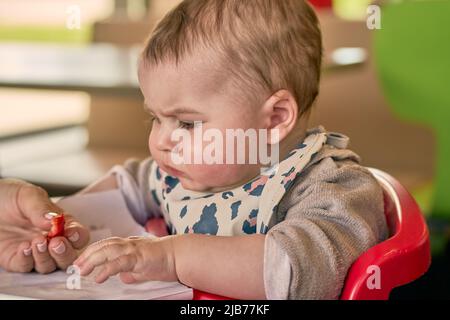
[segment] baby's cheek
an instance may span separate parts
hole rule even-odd
[[[149,135],[148,142],[148,147],[151,154],[155,152],[156,142],[156,135],[153,130],[152,130]]]
[[[148,142],[148,146],[150,153],[151,157],[159,163],[161,161],[163,157],[163,153],[158,150],[157,143],[157,135],[152,129],[152,132],[149,137]]]

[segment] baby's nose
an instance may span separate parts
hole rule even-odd
[[[172,130],[165,129],[161,128],[157,137],[156,146],[159,151],[168,152],[172,152],[174,148],[175,148],[177,144],[172,138]]]

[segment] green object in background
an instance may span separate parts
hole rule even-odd
[[[450,154],[450,19],[450,1],[428,0],[430,1],[406,1],[398,3],[386,4],[381,7],[381,30],[375,30],[375,57],[379,75],[384,92],[394,112],[402,118],[429,126],[434,129],[437,141],[437,150],[431,216],[435,218],[450,222]]]
[[[431,215],[432,208],[431,207],[432,203],[433,191],[433,186],[432,182],[427,182],[422,185],[416,189],[412,190],[412,194],[425,216],[427,216]]]
[[[20,26],[0,25],[0,41],[29,42],[42,42],[61,43],[82,44],[89,43],[92,38],[92,28],[84,27],[80,29],[75,29],[71,30],[63,27],[55,26],[56,27],[48,26]]]
[[[374,1],[372,0],[333,0],[333,10],[336,15],[337,16],[343,19],[350,20],[361,20],[367,18],[367,9],[369,5]]]

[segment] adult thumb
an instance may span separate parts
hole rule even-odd
[[[49,197],[47,192],[42,188],[31,184],[22,185],[18,193],[17,200],[17,204],[24,218],[28,219],[34,227],[44,230],[49,230],[51,225],[50,220],[52,219],[48,215],[49,212],[63,213],[63,211],[60,207],[53,203]]]

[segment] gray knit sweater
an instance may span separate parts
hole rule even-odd
[[[387,237],[387,228],[383,210],[383,200],[382,189],[370,172],[359,164],[360,160],[356,154],[347,149],[339,149],[326,144],[322,149],[306,167],[279,204],[273,225],[266,234],[264,260],[264,279],[266,295],[269,299],[335,299],[339,298],[349,268],[358,256]],[[147,159],[141,162],[131,159],[123,166],[114,168],[120,189],[133,216],[142,225],[157,212],[149,192],[148,183],[151,159]]]

